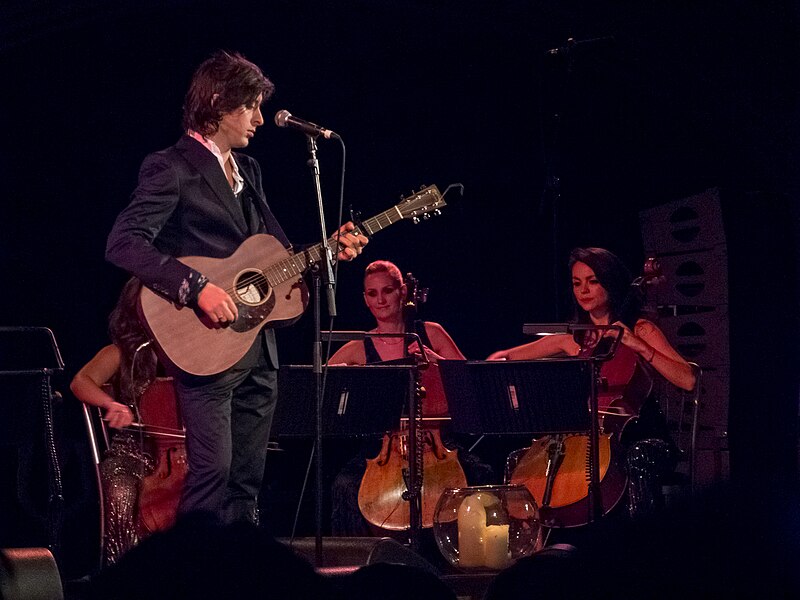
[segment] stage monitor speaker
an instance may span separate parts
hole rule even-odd
[[[729,328],[728,307],[724,305],[709,307],[707,311],[667,317],[662,318],[658,323],[667,338],[684,358],[699,364],[705,369],[709,367],[716,367],[729,364]]]
[[[728,269],[726,249],[724,245],[714,247],[706,251],[672,255],[657,256],[664,282],[655,287],[655,302],[660,306],[715,306],[728,304]]]
[[[640,223],[645,252],[649,255],[660,255],[702,251],[720,245],[726,245],[726,239],[722,215],[718,188],[711,188],[697,195],[664,204],[641,212]]]
[[[0,597],[4,600],[63,600],[64,596],[58,568],[51,552],[44,548],[17,548],[0,550]]]
[[[382,538],[368,537],[323,537],[323,545],[322,564],[317,567],[358,567],[366,565],[369,556],[373,549]],[[292,540],[285,538],[278,538],[278,541],[289,547],[297,554],[313,564],[315,560],[315,545],[316,541],[314,537],[299,537]]]
[[[391,538],[363,537],[324,537],[323,542],[323,568],[333,569],[354,568],[378,563],[401,564],[415,567],[436,575],[440,574],[435,566],[423,557]],[[297,554],[313,563],[315,558],[315,538],[311,537],[294,538],[291,545],[288,539],[282,538],[278,541],[288,546]]]

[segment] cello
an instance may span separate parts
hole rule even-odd
[[[416,386],[418,414],[411,416],[426,424],[417,427],[419,455],[418,471],[421,475],[421,522],[423,528],[432,528],[435,505],[446,488],[463,487],[467,485],[465,474],[458,460],[457,451],[448,449],[442,441],[437,423],[448,418],[447,406],[437,364],[431,364],[423,371],[419,372]],[[359,487],[358,504],[362,515],[370,525],[379,530],[402,531],[410,528],[408,481],[409,457],[407,419],[403,419],[400,430],[385,434],[381,449],[375,458],[367,460],[367,467]],[[408,291],[406,303],[403,310],[406,332],[415,330],[419,304],[426,302],[428,290],[421,288],[412,274],[408,273],[405,278]]]
[[[112,561],[154,532],[166,529],[174,523],[187,468],[185,457],[184,433],[180,419],[172,378],[156,377],[139,393],[131,393],[130,404],[137,420],[117,431],[126,434],[121,438],[122,453],[112,451],[118,442],[112,441],[104,424],[103,433],[108,451],[103,460],[103,466],[109,460],[118,462],[109,463],[102,476],[103,502],[104,550]],[[140,457],[142,468],[132,472],[126,462],[117,461],[119,457]],[[101,387],[105,393],[114,398],[120,398],[118,387],[105,382]],[[126,485],[135,477],[134,488],[126,493]],[[135,455],[124,449],[129,443],[135,450]],[[122,485],[115,479],[122,476]]]
[[[172,378],[158,377],[149,385],[140,398],[138,410],[145,443],[145,450],[154,458],[155,468],[141,480],[138,506],[139,522],[144,535],[167,529],[173,525],[176,518],[178,505],[188,468],[186,459],[185,434]]]
[[[589,513],[586,509],[585,501],[589,492],[589,436],[583,433],[550,435],[534,440],[531,446],[510,453],[506,465],[506,481],[513,484],[524,484],[540,505],[542,523],[549,527],[577,527],[587,524]],[[625,346],[620,345],[611,359],[602,363],[597,401],[600,430],[598,476],[601,500],[600,505],[601,514],[605,515],[617,505],[623,497],[627,484],[624,462],[624,444],[628,425],[635,422],[644,401],[652,391],[653,381],[649,372],[641,366],[638,355]],[[642,275],[632,281],[626,304],[636,299],[643,302],[646,297],[646,287],[660,281],[660,266],[655,258],[647,258]],[[596,338],[582,342],[581,354],[590,354],[597,350],[600,341]]]

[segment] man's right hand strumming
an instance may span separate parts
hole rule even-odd
[[[197,302],[198,307],[205,313],[212,322],[221,326],[234,322],[238,316],[238,310],[231,296],[223,289],[209,282],[203,288],[198,295]]]

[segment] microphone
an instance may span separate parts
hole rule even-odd
[[[275,114],[274,123],[279,127],[291,127],[299,130],[306,134],[315,138],[321,136],[327,139],[333,138],[340,139],[339,135],[332,131],[310,122],[294,117],[288,110],[281,110]]]
[[[576,40],[573,38],[568,38],[566,45],[550,49],[545,52],[546,55],[551,56],[566,56],[579,47],[583,47],[591,45],[596,45],[614,42],[615,40],[614,35],[581,40]]]

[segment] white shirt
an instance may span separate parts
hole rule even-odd
[[[191,137],[199,142],[213,154],[215,155],[224,173],[225,169],[224,160],[221,152],[215,142],[194,131],[190,130],[186,133]],[[234,194],[237,195],[243,190],[244,185],[244,181],[240,173],[232,153],[230,155],[230,161],[232,168],[232,174],[233,182],[232,189]]]

